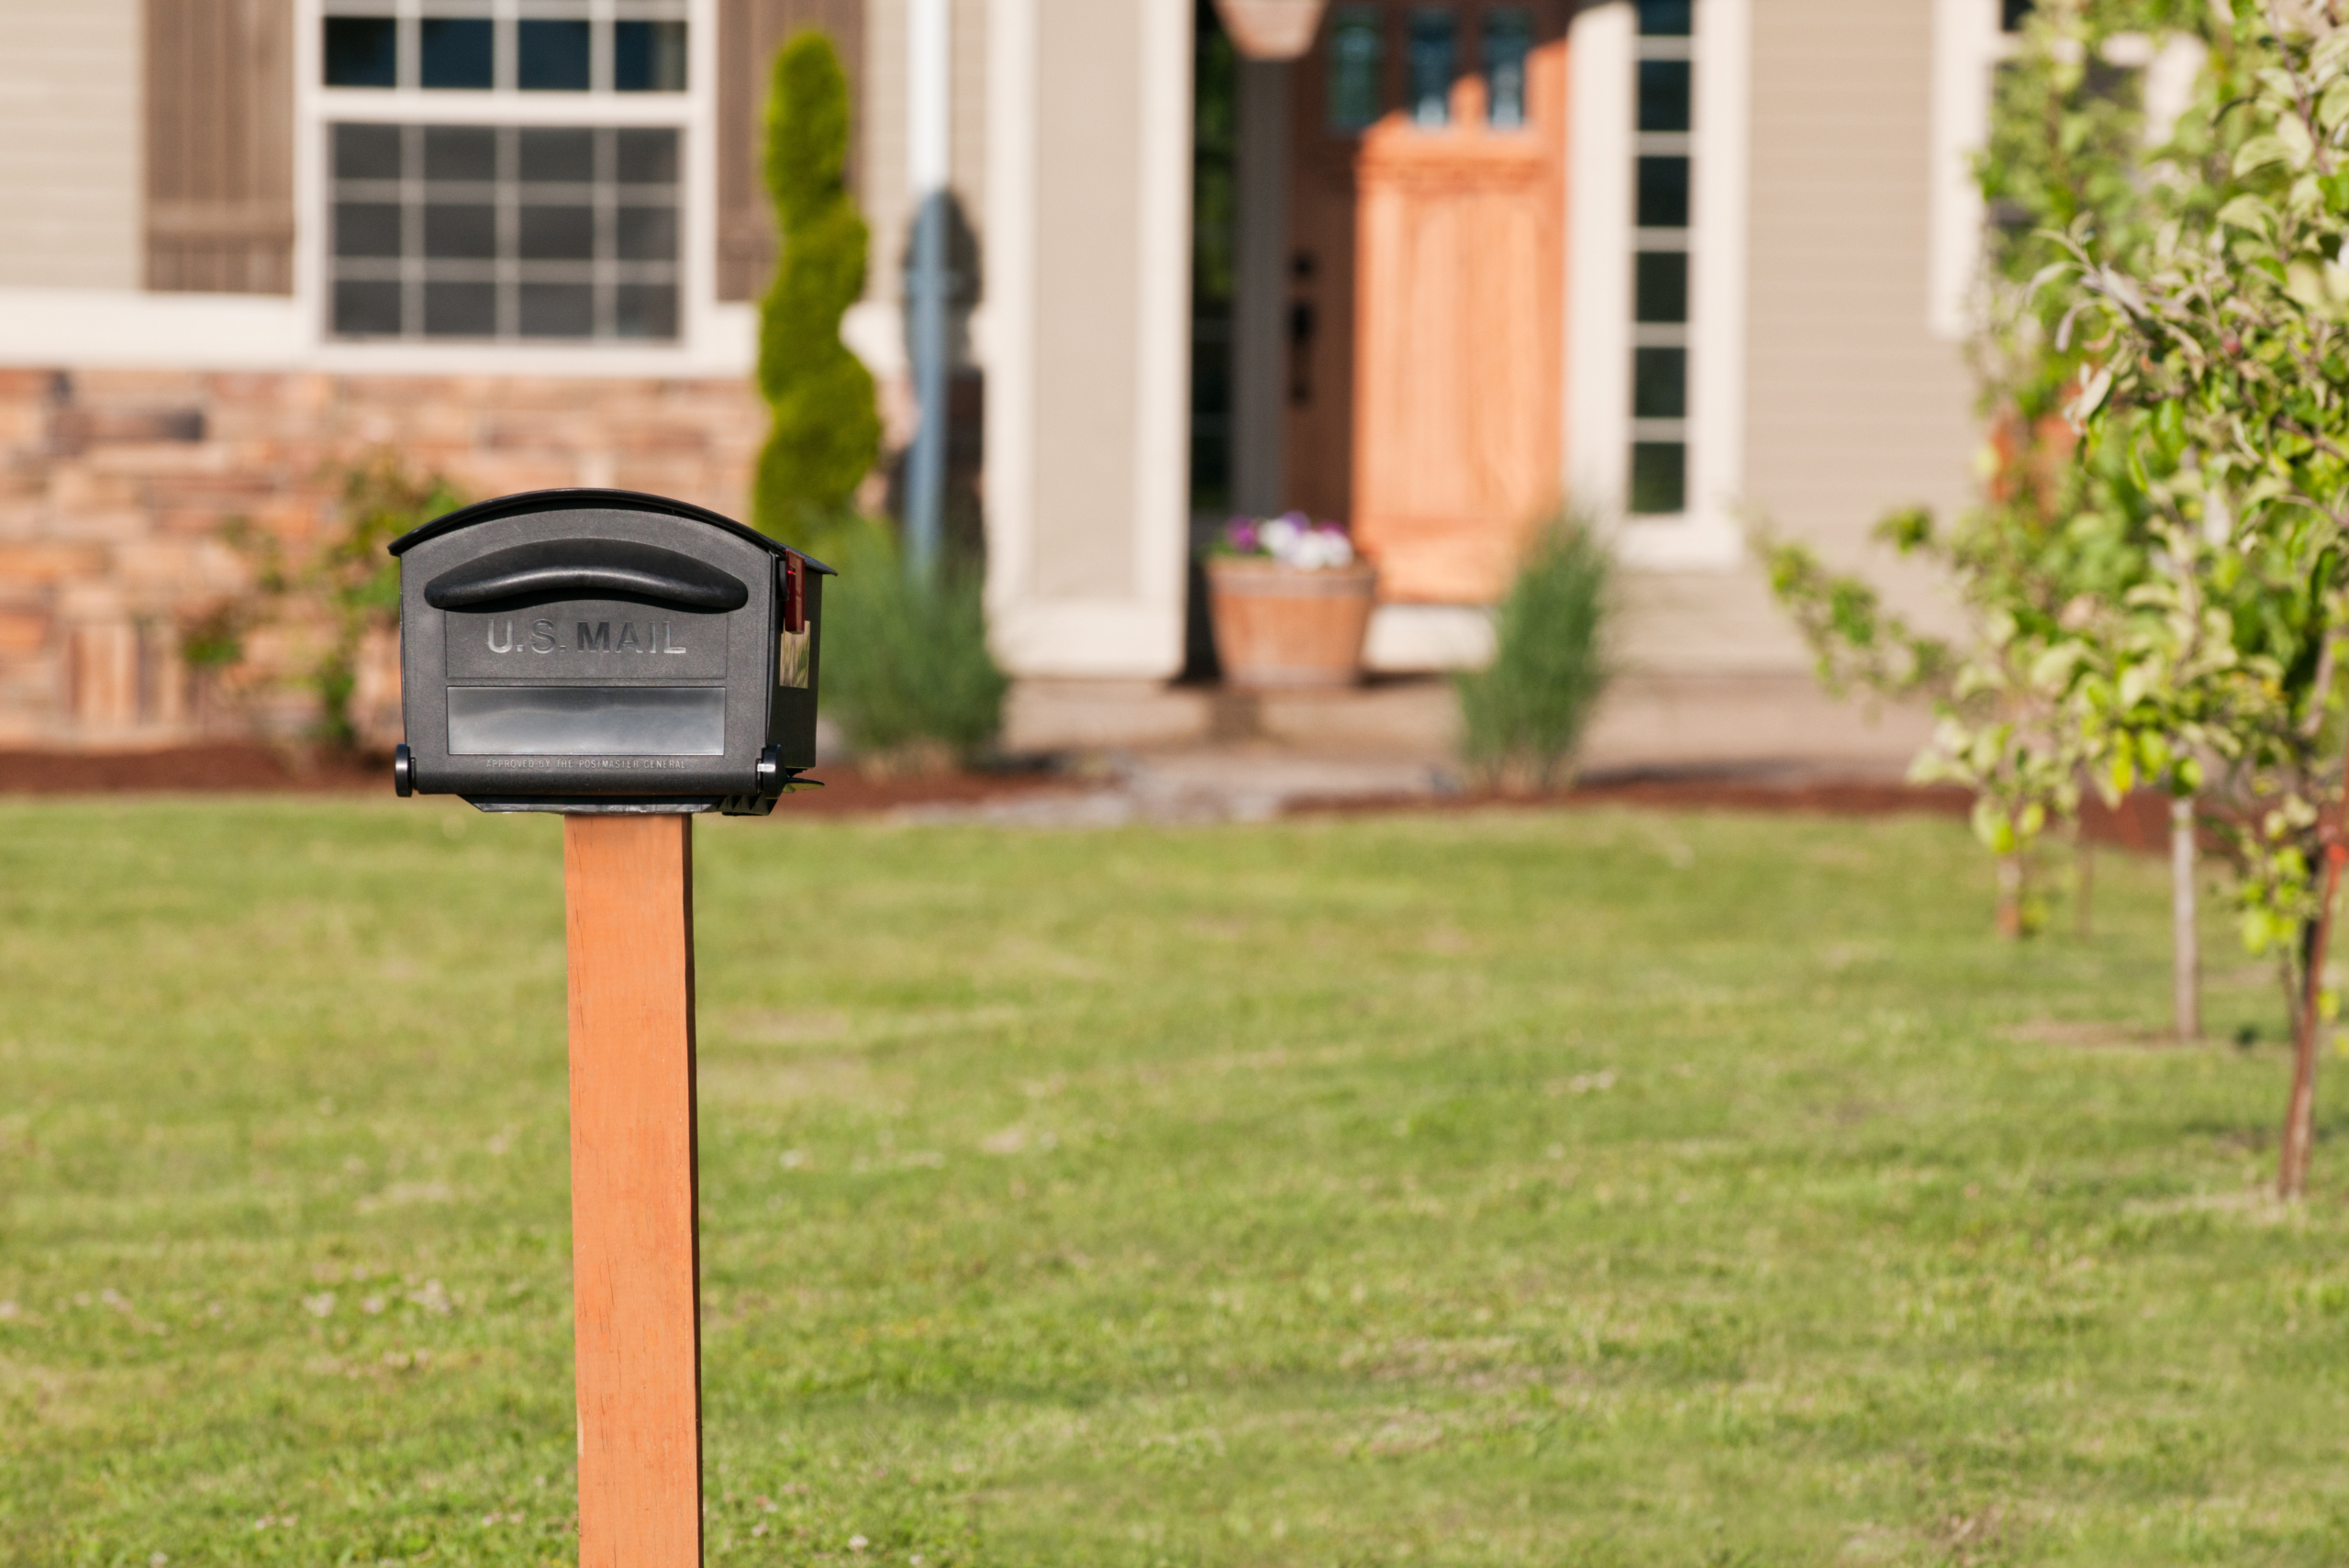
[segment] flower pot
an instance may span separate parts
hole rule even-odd
[[[1211,614],[1219,658],[1227,684],[1251,689],[1331,688],[1351,685],[1360,680],[1364,643],[1377,576],[1369,563],[1309,571],[1258,559],[1214,559],[1207,563]]]
[[[1323,6],[1323,0],[1216,0],[1216,9],[1224,28],[1243,57],[1259,61],[1288,61],[1302,57],[1310,48]]]

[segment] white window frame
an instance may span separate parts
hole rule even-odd
[[[485,90],[328,87],[322,80],[324,0],[296,0],[295,306],[304,324],[305,359],[320,369],[426,373],[533,373],[638,375],[740,373],[746,368],[756,330],[751,306],[721,305],[715,298],[717,0],[687,0],[687,84],[684,93],[522,92],[508,86]],[[327,159],[328,127],[337,122],[675,128],[681,135],[678,337],[673,340],[481,341],[453,340],[370,341],[337,339],[330,328],[331,174]],[[534,12],[524,0],[492,0],[465,11],[508,21]],[[424,0],[383,0],[380,10],[401,17],[456,11]],[[589,0],[590,19],[607,24],[623,8],[612,0]],[[500,50],[500,75],[511,76],[511,50]]]
[[[1751,0],[1696,0],[1690,54],[1694,66],[1687,395],[1686,510],[1675,516],[1628,516],[1633,304],[1636,16],[1627,0],[1579,11],[1570,30],[1569,212],[1565,487],[1569,495],[1609,521],[1619,558],[1637,569],[1712,571],[1733,569],[1746,558],[1740,507],[1743,469]]]

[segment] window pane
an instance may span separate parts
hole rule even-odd
[[[1440,128],[1451,123],[1450,95],[1457,67],[1456,17],[1451,9],[1422,6],[1413,7],[1409,15],[1408,59],[1411,122],[1424,128]]]
[[[487,89],[493,85],[493,23],[487,18],[425,17],[420,24],[421,85],[428,88]]]
[[[1680,418],[1686,416],[1687,350],[1676,347],[1642,347],[1634,350],[1632,413],[1636,418]]]
[[[1678,442],[1634,442],[1631,450],[1630,511],[1635,515],[1678,514],[1686,509],[1686,445]]]
[[[614,89],[624,92],[684,92],[686,88],[686,24],[682,21],[621,21],[613,24]]]
[[[424,291],[424,331],[430,336],[489,337],[495,335],[496,323],[495,285],[488,283],[427,283]]]
[[[595,227],[593,208],[584,206],[524,205],[519,210],[518,245],[522,260],[592,261],[595,253]]]
[[[1685,323],[1687,319],[1688,258],[1686,252],[1646,251],[1635,257],[1635,320],[1642,323]]]
[[[397,336],[402,328],[401,287],[397,282],[338,280],[333,289],[333,330],[338,334],[352,336]]]
[[[519,176],[523,181],[587,183],[595,177],[594,130],[581,128],[526,129],[519,131]]]
[[[618,337],[671,339],[676,336],[676,292],[674,285],[623,284],[617,289],[615,329]]]
[[[431,204],[424,208],[424,254],[430,259],[493,259],[496,255],[495,206],[477,204]]]
[[[672,129],[623,129],[618,133],[617,179],[626,183],[674,183],[677,178],[677,134]]]
[[[333,165],[336,177],[345,179],[398,179],[401,175],[401,128],[397,126],[342,124],[333,128]]]
[[[519,285],[519,332],[526,337],[586,338],[593,335],[593,288],[585,284],[525,284]]]
[[[365,203],[341,202],[334,206],[334,254],[344,257],[398,257],[402,252],[401,206],[394,203]]]
[[[1638,158],[1636,224],[1641,228],[1687,228],[1689,212],[1689,158],[1678,156],[1644,156]]]
[[[496,131],[486,127],[429,127],[424,131],[424,178],[429,181],[491,182],[496,178]]]
[[[324,19],[324,83],[332,86],[391,88],[396,84],[397,26],[395,18],[385,17],[328,17]]]
[[[1487,124],[1497,128],[1519,128],[1526,123],[1526,69],[1533,38],[1531,8],[1518,5],[1488,8],[1483,20],[1482,43],[1487,86]]]
[[[1691,66],[1688,61],[1664,60],[1642,60],[1638,66],[1638,128],[1642,131],[1671,132],[1687,131],[1691,127]]]
[[[588,91],[590,84],[590,24],[584,20],[522,19],[516,23],[516,86],[524,91]]]
[[[1645,36],[1687,37],[1692,33],[1693,0],[1638,0],[1639,32]]]
[[[1359,131],[1376,122],[1383,111],[1383,93],[1381,81],[1382,44],[1378,9],[1365,6],[1335,6],[1331,27],[1329,116],[1331,128],[1343,131]]]
[[[624,261],[674,261],[677,252],[676,211],[672,206],[622,206],[618,213],[618,255]]]

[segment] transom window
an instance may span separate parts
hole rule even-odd
[[[328,0],[323,18],[322,82],[327,87],[542,92],[683,93],[686,88],[686,0]]]
[[[1472,6],[1413,3],[1393,15],[1376,4],[1351,3],[1331,7],[1327,101],[1330,129],[1343,135],[1360,134],[1398,106],[1406,121],[1421,129],[1441,129],[1455,124],[1454,88],[1464,76],[1482,78],[1485,129],[1517,130],[1528,126],[1527,68],[1533,43],[1533,8],[1519,3]],[[1389,42],[1398,50],[1400,83],[1389,82]],[[1399,106],[1392,96],[1399,85]],[[1393,40],[1387,32],[1398,21]]]
[[[1629,509],[1633,515],[1672,515],[1685,512],[1687,502],[1693,92],[1693,0],[1638,0],[1634,72],[1635,158],[1632,359]]]
[[[329,127],[332,224],[330,307],[333,334],[355,339],[674,339],[678,334],[679,130],[666,127],[541,127],[338,123]]]

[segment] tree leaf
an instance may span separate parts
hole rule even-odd
[[[2273,134],[2250,137],[2237,149],[2231,172],[2239,178],[2264,167],[2291,161],[2291,150],[2280,138]]]

